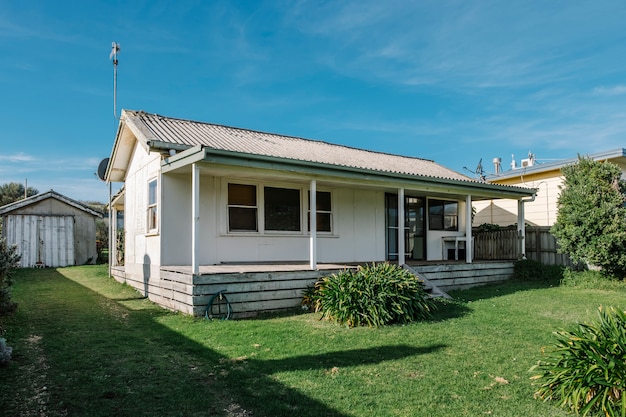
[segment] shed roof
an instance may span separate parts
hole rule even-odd
[[[32,196],[26,198],[0,207],[0,215],[4,215],[9,214],[14,211],[43,201],[49,198],[53,198],[68,205],[83,211],[93,216],[101,218],[102,215],[81,202],[77,201],[58,193],[53,190],[49,190],[49,191]]]

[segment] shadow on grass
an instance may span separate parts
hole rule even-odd
[[[302,370],[325,370],[332,367],[348,367],[378,363],[436,351],[445,346],[437,345],[421,347],[394,345],[268,360],[227,357],[159,323],[159,318],[171,314],[146,301],[137,309],[129,309],[113,298],[108,298],[53,270],[22,271],[17,278],[14,293],[21,305],[10,322],[9,337],[16,346],[14,360],[0,379],[0,408],[10,415],[38,415],[43,409],[46,415],[116,416],[149,416],[160,415],[260,417],[301,416],[316,416],[343,417],[348,415],[275,380],[272,374]],[[207,326],[202,337],[210,338],[212,329]],[[119,300],[136,300],[141,303],[140,298],[122,296]]]

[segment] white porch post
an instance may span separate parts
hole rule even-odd
[[[525,222],[524,203],[524,199],[518,199],[518,215],[517,226],[519,245],[519,253],[520,257],[525,258]]]
[[[309,255],[310,269],[313,270],[317,269],[317,229],[316,206],[316,180],[312,179],[310,182],[309,200],[310,208],[310,228],[309,251]]]
[[[465,218],[466,225],[465,235],[466,235],[465,247],[466,251],[466,263],[472,263],[473,258],[472,254],[473,254],[472,226],[472,200],[471,195],[466,195],[466,220]]]
[[[200,179],[199,168],[195,162],[192,166],[192,243],[191,241],[192,248],[191,253],[192,257],[191,261],[192,267],[192,272],[195,276],[199,274],[199,259],[198,261],[199,247],[198,241],[199,237],[199,212],[200,208],[199,201]]]
[[[117,210],[115,207],[111,207],[110,216],[109,221],[111,225],[111,233],[109,236],[110,251],[109,254],[110,259],[108,263],[112,266],[117,266]]]
[[[398,253],[398,265],[401,266],[405,263],[405,242],[404,235],[405,225],[404,216],[405,218],[404,209],[404,189],[400,188],[398,191],[398,235],[397,239]]]

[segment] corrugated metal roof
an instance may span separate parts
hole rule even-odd
[[[49,190],[49,191],[32,196],[0,207],[0,215],[4,215],[27,206],[40,202],[49,198],[52,198],[83,211],[93,216],[101,218],[102,214],[92,209],[85,204],[58,193],[53,190]]]
[[[123,116],[125,122],[134,124],[137,129],[145,133],[150,132],[145,139],[149,141],[157,141],[176,145],[191,146],[201,145],[213,149],[273,157],[353,168],[412,175],[477,182],[470,178],[436,163],[430,160],[371,151],[314,140],[200,122],[161,116],[140,111],[125,110]]]

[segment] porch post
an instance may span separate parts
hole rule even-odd
[[[473,258],[472,254],[473,254],[472,226],[472,200],[471,195],[466,195],[466,228],[465,232],[466,238],[465,244],[466,254],[466,263],[472,263]]]
[[[519,245],[518,247],[519,251],[519,256],[524,259],[525,255],[525,222],[524,203],[524,199],[518,199],[518,215],[517,226]]]
[[[109,243],[110,247],[109,258],[110,256],[109,263],[112,266],[117,266],[117,210],[115,207],[111,207],[109,222],[114,222],[111,225],[111,233],[109,236]]]
[[[198,242],[199,236],[199,188],[200,190],[199,183],[200,179],[199,172],[199,168],[195,162],[192,166],[192,239],[191,246],[192,244],[191,256],[192,272],[195,276],[199,274],[199,262],[198,258],[199,246]]]
[[[316,180],[312,179],[310,182],[309,198],[310,210],[310,228],[309,251],[309,255],[310,269],[313,270],[317,269],[317,229],[316,206]]]
[[[400,188],[398,191],[398,240],[397,244],[398,248],[398,265],[401,266],[405,263],[405,245],[404,232],[405,228],[404,199],[404,188]]]

